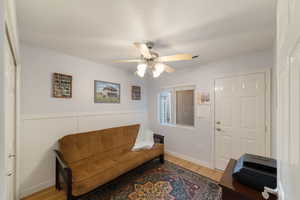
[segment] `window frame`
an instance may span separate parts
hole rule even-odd
[[[158,113],[158,121],[159,125],[163,126],[178,127],[182,128],[195,129],[196,125],[196,86],[194,85],[182,85],[184,86],[179,86],[169,87],[162,89],[158,94],[158,102],[157,100],[158,107],[157,105]],[[187,125],[177,124],[176,121],[176,108],[177,104],[176,97],[176,91],[181,91],[183,90],[193,90],[193,104],[194,102],[193,111],[193,121],[194,119],[193,125]],[[170,119],[171,117],[170,123],[161,123],[160,117],[160,110],[161,106],[160,104],[160,100],[161,94],[164,92],[170,92],[171,94],[171,106]]]

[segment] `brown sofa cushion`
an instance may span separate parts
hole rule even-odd
[[[80,169],[80,173],[74,174],[73,189],[73,195],[76,196],[83,194],[96,188],[103,184],[104,184],[123,174],[152,159],[162,154],[163,154],[163,145],[159,144],[155,144],[154,148],[147,150],[143,150],[135,152],[128,152],[118,157],[114,157],[111,161],[110,159],[102,160],[103,162],[102,164],[100,159],[97,166],[99,167],[94,166],[92,167],[84,166],[85,161],[82,161],[83,166]],[[78,170],[74,168],[71,169],[78,172]],[[94,165],[95,163],[91,163]]]
[[[118,163],[118,170],[119,170],[123,173],[127,172],[132,169],[133,169],[142,164],[146,161],[146,160],[142,153],[140,152],[128,152],[124,154],[114,158],[114,161]]]
[[[164,152],[164,144],[154,144],[154,147],[153,145],[152,149],[143,150],[141,151],[146,158],[150,160],[158,156],[163,154]]]
[[[59,146],[65,160],[68,164],[72,171],[72,183],[73,188],[72,193],[74,196],[78,196],[88,192],[106,183],[151,159],[152,159],[164,153],[163,144],[155,144],[152,149],[136,151],[131,151],[136,139],[140,125],[133,125],[131,126],[127,126],[83,133],[70,135],[63,137],[59,142]]]
[[[75,196],[79,196],[88,192],[110,181],[116,178],[121,175],[117,168],[116,167],[112,167],[110,168],[105,170],[88,178],[81,181],[75,182],[72,185],[73,188],[72,193]]]
[[[139,129],[139,125],[134,125],[130,126],[127,126],[115,128],[106,129],[102,130],[76,134],[68,135],[59,140],[59,147],[67,163],[70,164],[77,161],[88,158],[95,155],[99,155],[103,153],[107,153],[113,151],[114,153],[118,153],[122,154],[124,150],[125,151],[129,151],[133,146],[135,142]],[[116,151],[118,148],[119,152]]]
[[[110,168],[116,165],[116,162],[108,158],[99,160],[93,157],[90,158],[82,160],[79,161],[70,165],[71,170],[72,168],[73,178],[73,182],[78,182],[89,178]]]

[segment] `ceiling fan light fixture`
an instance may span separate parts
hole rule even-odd
[[[160,76],[160,74],[164,72],[165,68],[164,64],[160,63],[156,63],[154,67],[153,73],[153,77],[156,78]]]
[[[158,72],[154,70],[153,73],[153,77],[156,78],[160,76],[160,72],[159,74]]]
[[[162,56],[162,57],[156,52],[152,50],[155,43],[151,42],[135,42],[134,45],[140,53],[140,58],[134,59],[121,60],[117,60],[114,62],[121,63],[133,63],[131,62],[137,63],[137,69],[135,73],[137,75],[142,78],[145,76],[148,67],[152,71],[154,79],[160,76],[163,72],[171,73],[175,71],[175,69],[169,65],[164,63],[170,62],[187,60],[191,60],[199,56],[194,56],[194,57],[190,54],[178,54],[166,56]]]
[[[144,77],[145,73],[146,73],[147,65],[146,63],[139,63],[137,67],[137,72],[135,72],[139,75],[137,76]]]

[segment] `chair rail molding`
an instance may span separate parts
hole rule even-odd
[[[111,112],[89,112],[71,113],[57,113],[39,114],[22,114],[21,116],[21,120],[31,120],[48,119],[67,118],[87,117],[99,116],[108,115],[120,115],[139,114],[145,114],[148,112],[146,111],[122,111],[116,112],[118,111],[115,111]]]

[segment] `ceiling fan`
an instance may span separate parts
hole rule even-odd
[[[158,77],[165,71],[169,73],[173,72],[176,70],[164,62],[170,62],[186,60],[190,60],[194,58],[192,55],[188,54],[179,54],[168,56],[164,56],[160,57],[158,53],[154,52],[152,49],[155,43],[151,42],[141,43],[136,42],[134,45],[139,51],[141,55],[140,59],[118,60],[114,61],[120,63],[127,63],[134,62],[138,63],[137,68],[136,74],[141,77],[145,77],[144,76],[147,70],[147,68],[151,70],[152,70],[153,76],[154,78]]]

